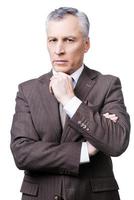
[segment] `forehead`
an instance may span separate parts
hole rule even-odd
[[[47,27],[47,34],[48,36],[55,35],[71,35],[69,34],[74,35],[81,34],[82,31],[79,20],[76,16],[70,15],[66,15],[63,19],[57,20],[52,20],[48,22]]]

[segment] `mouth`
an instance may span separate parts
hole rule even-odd
[[[54,59],[53,64],[59,65],[63,65],[67,63],[69,61],[65,60],[55,60]]]

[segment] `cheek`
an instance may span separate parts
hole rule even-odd
[[[73,54],[77,55],[75,54],[80,55],[84,54],[85,49],[83,45],[81,44],[77,45],[76,47],[72,48],[72,49]]]
[[[81,47],[80,47],[76,49],[70,53],[71,58],[74,60],[81,60],[82,57],[83,59],[84,51]]]
[[[54,50],[54,48],[53,48],[48,45],[47,47],[48,51],[48,52],[52,57]]]

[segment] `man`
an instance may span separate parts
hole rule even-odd
[[[119,200],[118,186],[113,173],[111,156],[118,156],[124,152],[128,146],[130,126],[129,117],[125,107],[119,79],[116,77],[108,75],[103,75],[99,72],[88,68],[83,64],[84,54],[88,51],[90,44],[88,35],[89,29],[89,22],[87,16],[76,9],[63,7],[55,10],[49,14],[46,25],[47,37],[47,44],[52,66],[52,71],[36,79],[28,81],[19,85],[19,89],[16,100],[16,112],[14,116],[11,132],[11,148],[17,167],[22,170],[26,171],[21,189],[22,195],[22,200],[89,200]]]

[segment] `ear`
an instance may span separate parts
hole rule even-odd
[[[85,50],[84,51],[85,53],[89,50],[90,46],[90,38],[88,36],[85,40]]]

